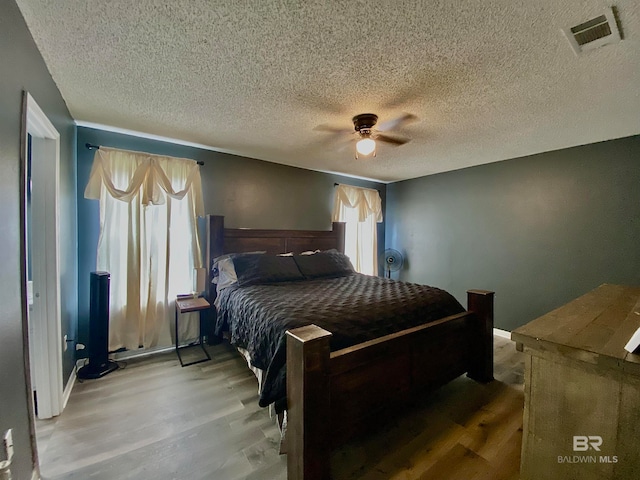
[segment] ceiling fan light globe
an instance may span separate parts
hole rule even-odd
[[[358,141],[356,145],[356,149],[359,154],[365,156],[369,155],[375,151],[376,145],[374,140],[370,138],[365,138]]]

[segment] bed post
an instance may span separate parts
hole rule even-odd
[[[468,310],[475,313],[473,320],[477,322],[478,329],[471,329],[477,332],[476,337],[472,342],[470,365],[468,372],[468,376],[473,379],[482,383],[486,383],[493,380],[493,329],[494,307],[494,292],[482,290],[470,290],[467,292],[468,298]]]
[[[287,462],[288,480],[323,480],[330,478],[330,380],[329,376],[330,360],[330,348],[329,344],[331,333],[315,325],[311,325],[287,331],[287,407],[288,411],[286,439],[287,445]]]
[[[206,220],[206,234],[207,238],[206,249],[206,263],[209,279],[210,281],[211,268],[213,259],[223,254],[224,242],[224,216],[212,215],[207,215]]]
[[[212,305],[216,295],[216,285],[211,282],[211,268],[213,264],[213,259],[223,254],[224,244],[224,216],[210,215],[206,215],[206,248],[205,255],[206,281],[206,298]],[[216,319],[215,312],[215,307],[212,307],[206,311],[207,342],[210,346],[220,342],[220,338],[215,335],[215,323]]]
[[[342,222],[332,222],[332,231],[336,233],[337,239],[337,250],[342,253],[346,252],[345,251],[345,233],[346,223]]]

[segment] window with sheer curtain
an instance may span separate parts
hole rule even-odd
[[[333,215],[333,221],[346,223],[345,230],[345,253],[350,259],[356,271],[367,275],[378,275],[377,234],[377,223],[383,221],[381,199],[378,191],[376,190],[340,184],[336,186],[335,191]]]
[[[176,294],[192,292],[194,268],[202,267],[201,251],[197,228],[197,217],[203,215],[204,211],[199,165],[193,160],[169,157],[100,147],[96,152],[89,181],[85,190],[85,198],[100,199],[100,232],[97,251],[96,269],[110,273],[110,305],[109,350],[147,348],[170,345],[174,342],[173,331]],[[198,314],[189,314],[181,317],[179,336],[188,341],[198,336]]]

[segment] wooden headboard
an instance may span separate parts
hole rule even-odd
[[[248,229],[234,229],[224,228],[224,216],[207,215],[206,228],[206,247],[205,264],[207,268],[207,285],[211,286],[211,267],[215,258],[225,253],[238,253],[256,251],[265,251],[270,254],[289,253],[287,252],[299,253],[306,251],[318,249],[322,250],[335,249],[344,253],[345,223],[333,222],[331,231],[289,230]],[[210,291],[210,299],[216,296]]]

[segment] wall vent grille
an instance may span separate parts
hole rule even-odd
[[[586,51],[595,49],[608,44],[619,42],[621,38],[612,9],[607,9],[604,13],[588,21],[575,26],[562,30],[577,56]]]

